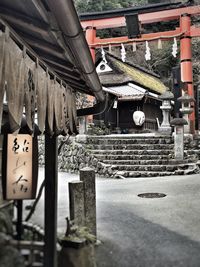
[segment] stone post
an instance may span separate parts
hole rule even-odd
[[[175,159],[179,160],[183,160],[184,158],[184,125],[188,124],[187,123],[187,121],[185,119],[181,118],[176,118],[171,121],[171,125],[174,126],[174,149]]]
[[[90,233],[96,236],[96,199],[95,172],[92,168],[86,167],[80,170],[80,179],[83,183],[84,187],[84,195],[85,213],[85,226],[89,229]]]
[[[86,122],[86,117],[80,117],[79,120],[79,134],[81,135],[85,135],[87,131]]]
[[[182,113],[183,117],[187,122],[187,125],[184,126],[184,132],[188,134],[191,132],[191,127],[190,123],[189,116],[193,111],[193,108],[191,108],[191,103],[195,101],[193,97],[189,96],[186,92],[184,95],[178,98],[178,101],[180,101],[182,105],[182,109],[181,107],[180,112]]]
[[[70,216],[70,220],[73,220],[76,225],[79,226],[84,226],[85,224],[84,199],[84,186],[82,181],[73,181],[69,183],[69,206]]]
[[[158,131],[162,134],[171,134],[171,128],[170,124],[169,119],[170,112],[172,107],[171,106],[171,100],[175,98],[174,97],[173,93],[168,90],[167,90],[159,97],[162,101],[162,106],[161,104],[160,108],[162,111],[163,116],[163,120],[160,127],[159,126]]]

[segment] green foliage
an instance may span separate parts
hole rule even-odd
[[[93,0],[86,0],[88,1],[82,0],[75,0],[75,5],[77,9],[78,13],[94,12],[101,11],[112,10],[116,9],[125,8],[131,7],[136,5],[140,5],[140,6],[147,3],[147,0],[103,0],[99,1]]]
[[[101,125],[98,126],[93,124],[90,124],[88,128],[88,133],[92,135],[107,135],[111,132],[110,131],[102,121]]]
[[[85,241],[90,244],[95,243],[96,239],[96,237],[90,233],[87,227],[79,227],[75,225],[74,224],[71,228],[71,233],[68,233],[70,234],[61,238],[60,239],[68,241]]]

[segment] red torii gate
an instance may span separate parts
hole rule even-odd
[[[176,19],[179,19],[180,24],[179,27],[174,30],[170,31],[152,33],[148,34],[142,34],[140,38],[132,39],[128,39],[128,36],[109,38],[101,39],[96,36],[96,30],[101,29],[114,28],[121,27],[126,25],[125,17],[123,16],[104,18],[99,18],[88,20],[81,21],[81,25],[86,32],[86,38],[89,45],[93,60],[95,60],[95,48],[105,46],[109,46],[109,44],[118,46],[123,43],[141,42],[146,41],[151,41],[162,38],[163,39],[169,39],[175,37],[180,38],[180,49],[181,81],[188,84],[188,94],[194,98],[193,78],[192,61],[192,50],[191,37],[200,37],[200,29],[191,24],[191,16],[200,14],[200,5],[196,6],[180,7],[180,8],[158,11],[147,13],[138,14],[139,23],[144,24],[149,24],[155,22],[168,21]],[[195,110],[189,117],[190,125],[190,129],[191,133],[195,133]]]

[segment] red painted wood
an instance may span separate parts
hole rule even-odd
[[[160,11],[141,14],[138,15],[139,20],[142,24],[146,24],[154,22],[165,21],[169,21],[174,19],[178,19],[181,15],[182,14],[186,13],[191,15],[195,15],[200,14],[200,5],[196,5],[198,6],[192,6],[174,9],[170,10],[166,10]],[[122,17],[105,18],[97,19],[93,20],[81,21],[81,26],[85,29],[89,26],[94,27],[97,29],[101,29],[112,28],[121,27],[126,25],[124,16],[120,16]]]

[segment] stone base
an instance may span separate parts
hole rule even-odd
[[[163,126],[159,127],[158,132],[160,133],[158,134],[165,135],[170,135],[172,131],[171,127],[161,127]]]
[[[85,134],[78,134],[75,139],[76,139],[76,142],[81,143],[86,143],[87,141],[87,135]]]
[[[96,267],[95,259],[94,254],[94,246],[92,245],[86,245],[79,249],[70,247],[63,247],[60,252],[59,254],[58,263],[58,267]]]

